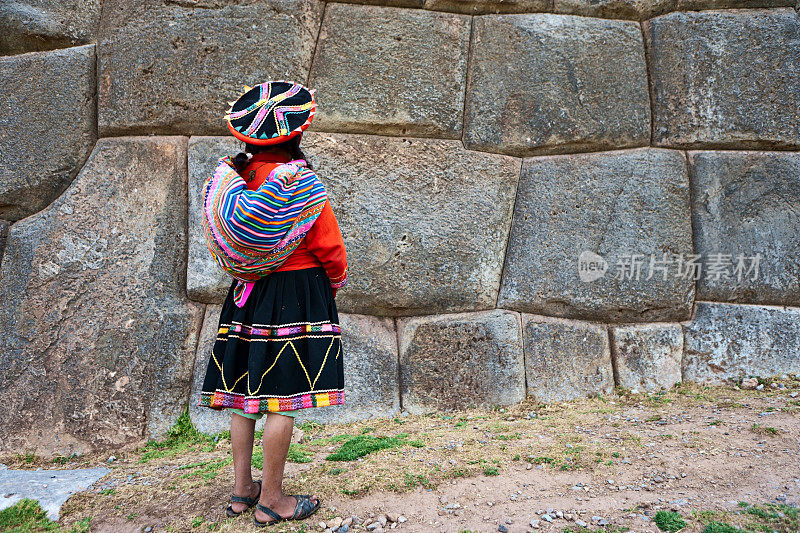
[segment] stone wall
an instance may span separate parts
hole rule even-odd
[[[279,78],[301,81],[318,90],[319,111],[303,142],[328,190],[348,248],[350,282],[340,292],[347,404],[301,412],[300,418],[325,422],[518,402],[529,395],[546,402],[611,392],[616,386],[652,391],[683,380],[714,383],[800,371],[800,18],[793,0],[375,0],[345,2],[313,0],[19,0],[0,6],[0,72],[6,84],[0,93],[0,331],[0,384],[10,407],[0,428],[0,449],[61,453],[120,445],[163,434],[185,406],[202,431],[225,429],[228,416],[194,407],[229,280],[210,261],[200,230],[199,190],[217,158],[240,148],[224,127],[223,111],[244,85]]]

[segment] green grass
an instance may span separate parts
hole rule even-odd
[[[12,506],[0,511],[0,530],[9,533],[22,533],[35,532],[56,531],[60,528],[58,524],[48,519],[45,512],[36,500],[24,499]]]
[[[322,446],[326,445],[335,444],[346,441],[352,436],[345,434],[332,435],[334,436],[316,438],[307,443],[308,445],[315,446]]]
[[[54,457],[51,461],[54,464],[59,464],[63,465],[67,463],[78,456],[74,453],[69,456],[63,456],[59,455]]]
[[[404,478],[404,482],[407,487],[413,487],[418,484],[426,488],[432,488],[430,482],[426,476],[422,474],[415,474],[407,473]]]
[[[312,461],[312,456],[308,450],[303,446],[299,444],[291,443],[288,452],[287,461],[295,463],[307,463]]]
[[[184,453],[199,446],[204,451],[212,451],[215,446],[215,437],[201,433],[194,426],[189,417],[188,409],[185,409],[174,425],[168,432],[165,439],[161,441],[150,440],[138,451],[143,452],[139,462],[144,463],[153,459],[174,456]]]
[[[497,439],[506,441],[511,440],[522,439],[522,435],[518,432],[511,435],[495,435],[496,440]]]
[[[71,531],[71,533],[88,533],[90,530],[90,525],[91,517],[86,517],[76,522]]]
[[[764,435],[768,435],[772,437],[776,436],[780,433],[776,428],[767,426],[763,426],[755,422],[751,427],[751,431],[758,434]]]
[[[712,521],[703,529],[703,533],[747,533],[743,530],[723,522]]]
[[[263,450],[261,446],[259,446],[254,449],[251,459],[251,463],[252,467],[259,470],[263,468]]]
[[[325,460],[334,461],[352,461],[365,456],[371,453],[386,449],[398,447],[408,444],[418,446],[425,445],[417,441],[407,441],[408,433],[401,433],[394,437],[376,437],[371,435],[363,434],[353,437],[349,437],[341,446],[337,451],[327,456]]]
[[[686,527],[688,525],[678,512],[660,510],[656,513],[654,518],[654,522],[659,529],[671,533],[675,533]]]
[[[742,509],[742,513],[755,520],[756,523],[750,525],[747,529],[760,529],[766,531],[793,532],[800,531],[800,508],[784,504],[767,503],[763,505],[752,505],[745,502],[740,502],[739,505]]]
[[[199,477],[206,481],[216,478],[222,468],[232,463],[233,459],[229,457],[217,460],[212,460],[184,465],[177,469],[182,470],[191,469],[192,471],[184,474],[180,477],[185,478]]]
[[[58,523],[48,519],[45,512],[37,501],[29,499],[23,499],[10,507],[0,511],[0,531],[7,533],[38,533],[52,531],[67,533],[89,533],[91,517],[84,518],[74,523],[70,529],[63,529]]]
[[[287,461],[297,463],[306,463],[311,462],[313,458],[310,452],[302,445],[291,443],[287,455]],[[263,468],[263,448],[259,446],[254,449],[251,460],[251,464],[253,468],[260,470]]]

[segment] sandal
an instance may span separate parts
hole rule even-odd
[[[318,499],[316,503],[310,500],[310,495],[293,495],[297,501],[297,506],[292,516],[286,518],[281,516],[271,509],[258,503],[256,508],[275,519],[271,521],[261,522],[254,515],[254,522],[257,527],[263,527],[287,520],[302,520],[314,514],[319,508],[322,501]]]
[[[252,483],[258,483],[259,487],[259,494],[255,498],[251,498],[247,496],[241,496],[231,495],[231,501],[237,503],[242,503],[247,505],[247,507],[241,511],[237,512],[233,510],[232,505],[228,505],[225,512],[228,517],[235,517],[240,515],[247,510],[253,507],[259,501],[262,485],[261,480],[257,480]]]

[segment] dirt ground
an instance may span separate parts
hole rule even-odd
[[[800,531],[800,414],[800,381],[793,376],[766,383],[762,391],[680,384],[667,392],[634,394],[621,389],[609,396],[543,405],[530,401],[502,409],[459,411],[337,425],[304,424],[302,441],[289,453],[292,462],[287,463],[284,492],[321,494],[324,507],[309,520],[272,526],[269,531],[320,531],[336,517],[358,517],[358,531],[384,513],[403,516],[407,521],[384,528],[417,532],[510,531],[613,531],[658,532],[654,519],[659,510],[677,511],[688,524],[682,531],[704,531],[713,520],[750,530]],[[231,520],[222,514],[232,487],[229,442],[224,434],[211,439],[180,435],[168,443],[116,451],[114,461],[107,463],[110,454],[46,460],[25,453],[0,459],[11,468],[72,468],[106,464],[113,470],[89,491],[73,496],[61,511],[64,528],[90,516],[91,531],[261,531],[252,526],[252,511]],[[396,445],[347,462],[326,458],[347,440],[362,435],[377,439],[393,436]]]

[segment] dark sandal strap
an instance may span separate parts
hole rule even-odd
[[[236,512],[238,511],[233,510],[232,506],[228,505],[226,509],[226,515],[230,517],[233,517],[241,515],[244,511]]]
[[[317,509],[320,504],[320,502],[315,503],[310,500],[310,495],[294,495],[297,501],[297,505],[294,514],[292,515],[292,519],[300,520],[309,516]]]
[[[257,480],[253,482],[259,484],[259,494],[256,498],[252,498],[247,496],[241,496],[231,495],[231,501],[233,502],[246,504],[251,507],[253,505],[257,502],[260,496],[261,488],[261,480]]]
[[[271,509],[259,503],[256,506],[257,509],[275,519],[275,521],[269,523],[275,523],[284,520],[280,515]]]

